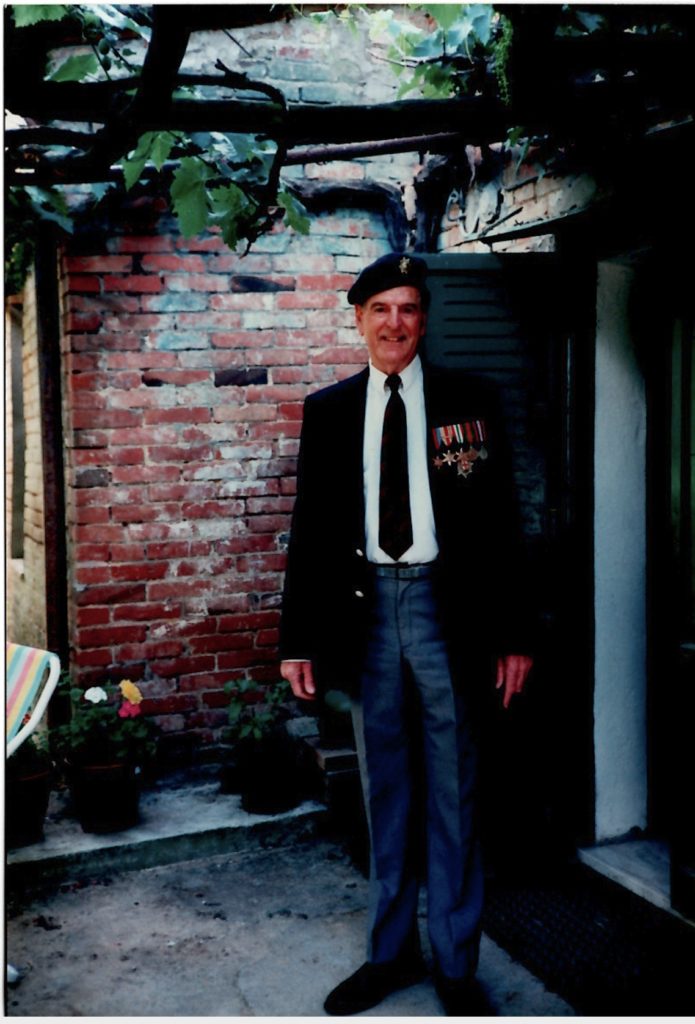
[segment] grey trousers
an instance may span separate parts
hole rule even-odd
[[[463,697],[454,692],[446,650],[434,600],[430,569],[413,578],[376,577],[373,619],[359,698],[353,701],[353,721],[371,844],[368,960],[379,963],[411,955],[419,950],[417,914],[419,884],[414,836],[415,794],[424,787],[428,931],[436,968],[448,978],[472,977],[477,966],[483,893],[482,865],[475,830],[475,748]]]

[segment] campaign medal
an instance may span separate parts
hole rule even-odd
[[[432,435],[436,454],[433,458],[433,464],[438,470],[444,467],[456,467],[457,475],[466,478],[472,473],[475,462],[479,459],[484,461],[488,456],[486,445],[487,435],[484,420],[468,420],[461,423],[432,427]]]
[[[466,451],[460,450],[457,454],[456,458],[457,466],[457,474],[464,477],[468,477],[472,471],[474,462],[478,455],[476,449],[471,447]]]
[[[485,423],[481,420],[474,421],[479,445],[478,450],[478,457],[484,460],[489,456],[485,445],[486,435]]]

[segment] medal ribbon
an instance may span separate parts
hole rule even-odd
[[[484,420],[472,420],[459,424],[454,424],[432,428],[432,434],[435,450],[439,450],[442,446],[450,447],[455,440],[460,444],[475,445],[479,447],[486,442],[486,430]]]

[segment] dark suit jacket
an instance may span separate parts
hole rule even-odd
[[[429,477],[440,553],[436,580],[454,674],[463,684],[496,654],[530,652],[531,642],[523,558],[509,456],[494,398],[483,381],[461,373],[424,367]],[[281,627],[280,657],[312,660],[320,689],[354,688],[362,659],[373,582],[365,555],[362,451],[368,374],[367,370],[306,398],[298,467],[298,490],[289,545]],[[432,427],[466,424],[483,421],[488,458],[477,458],[468,477],[458,473],[456,465],[435,466],[436,450]]]

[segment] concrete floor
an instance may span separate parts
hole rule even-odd
[[[322,1016],[325,994],[364,960],[367,883],[338,842],[326,837],[317,805],[304,805],[290,815],[256,820],[239,809],[237,796],[222,795],[209,785],[154,792],[143,803],[143,823],[137,830],[101,838],[86,836],[54,806],[43,843],[11,853],[8,880],[10,915],[7,934],[7,958],[22,971],[22,981],[8,991],[7,1016],[55,1017],[68,1016]],[[573,1016],[572,1008],[484,936],[478,976],[497,1014],[505,1016]],[[364,1016],[439,1016],[443,1013],[430,981],[392,996]],[[175,804],[178,833],[171,835],[171,812]]]

